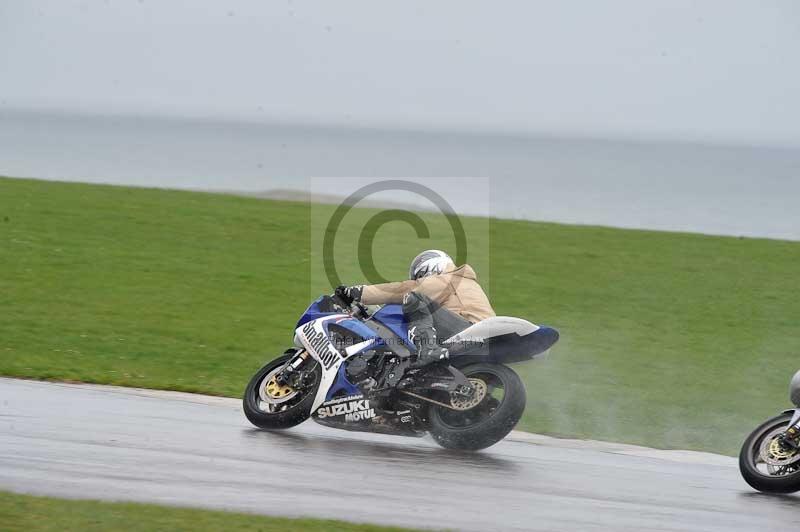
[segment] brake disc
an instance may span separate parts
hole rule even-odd
[[[486,396],[488,391],[488,388],[486,384],[482,379],[472,378],[469,381],[473,388],[473,393],[468,396],[455,392],[450,392],[450,401],[453,409],[461,411],[468,410],[480,404]]]

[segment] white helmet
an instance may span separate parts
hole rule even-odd
[[[417,280],[430,275],[434,275],[443,273],[447,267],[454,264],[450,256],[445,252],[438,250],[426,250],[415,257],[412,262],[409,271],[409,278],[413,280]]]

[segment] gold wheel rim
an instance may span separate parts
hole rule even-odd
[[[276,376],[272,376],[267,383],[264,389],[266,393],[270,398],[275,399],[281,399],[287,396],[295,391],[293,388],[287,385],[282,385],[277,382]]]
[[[791,449],[786,450],[781,446],[778,438],[776,436],[771,442],[769,446],[769,452],[772,457],[777,460],[782,461],[791,459],[796,453],[796,451]]]

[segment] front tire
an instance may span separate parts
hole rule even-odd
[[[744,479],[750,486],[759,491],[769,493],[791,493],[800,491],[800,454],[784,453],[782,449],[776,448],[778,454],[773,454],[771,445],[773,440],[787,428],[792,416],[790,413],[784,413],[767,420],[752,432],[745,441],[741,450],[739,458],[740,471]]]
[[[489,447],[503,439],[516,426],[524,411],[526,403],[526,393],[524,385],[518,375],[505,365],[481,363],[464,367],[460,370],[468,379],[481,381],[487,386],[487,391],[480,403],[468,410],[456,411],[440,406],[434,406],[429,410],[430,432],[436,442],[444,448],[474,451]],[[498,397],[498,392],[502,392],[502,397]]]
[[[248,420],[257,427],[268,430],[276,430],[287,429],[302,423],[310,417],[310,412],[319,383],[321,374],[321,368],[314,360],[309,358],[304,364],[314,364],[315,380],[316,384],[304,390],[293,390],[282,397],[275,398],[268,396],[266,398],[272,401],[280,401],[274,404],[265,402],[266,387],[265,381],[296,357],[296,352],[284,355],[270,362],[261,368],[251,379],[246,388],[243,399],[243,410]]]

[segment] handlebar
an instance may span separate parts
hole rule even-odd
[[[354,304],[357,308],[358,312],[364,319],[368,319],[370,316],[369,312],[367,307],[359,302],[354,302]]]
[[[367,307],[359,302],[354,302],[350,305],[345,302],[338,294],[335,293],[330,296],[335,304],[345,310],[354,317],[362,317],[367,320],[370,316]]]
[[[335,305],[343,309],[349,310],[351,308],[350,307],[338,294],[334,292],[330,297],[332,301],[333,301]]]

